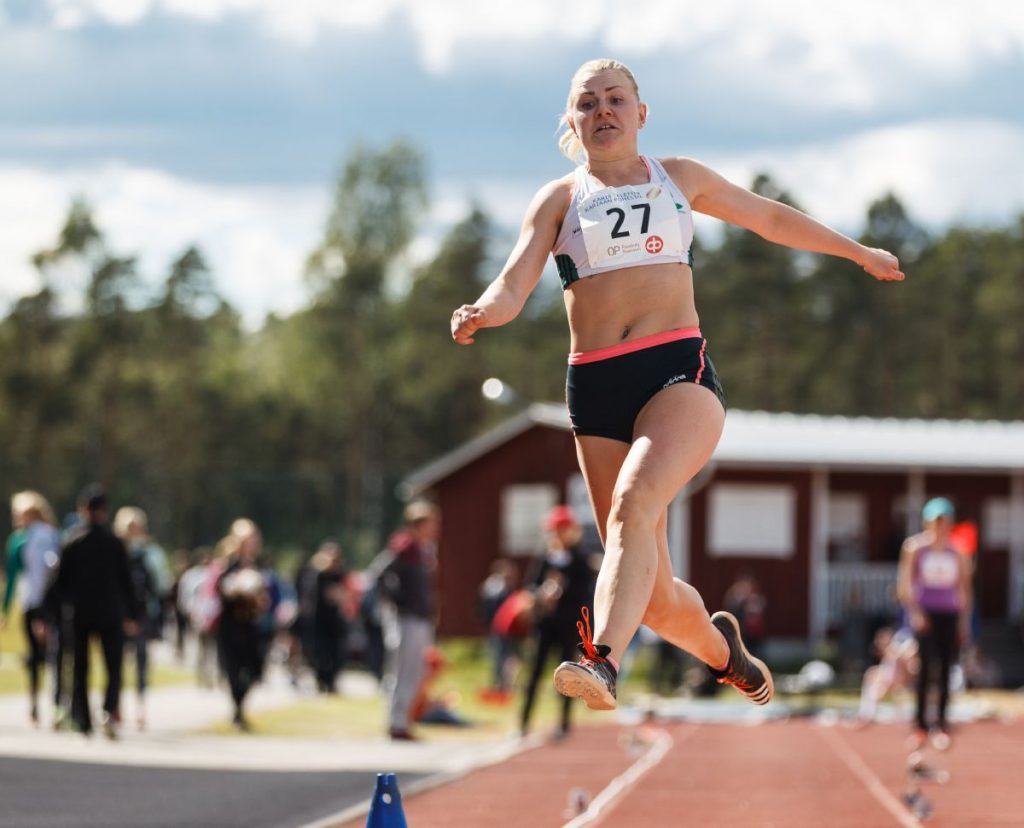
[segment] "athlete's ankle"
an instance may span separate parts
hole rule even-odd
[[[595,642],[594,645],[599,651],[600,657],[611,665],[617,674],[619,670],[619,662],[611,656],[611,651],[609,647],[607,652],[600,652],[601,650],[605,649],[606,645],[602,645]]]
[[[715,631],[718,635],[725,654],[723,660],[713,659],[708,662],[709,666],[720,672],[727,670],[731,660],[731,652],[729,644],[724,635],[715,627]]]

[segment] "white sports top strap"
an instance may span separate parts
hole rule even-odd
[[[690,251],[693,237],[692,213],[688,201],[658,160],[641,156],[649,172],[649,181],[645,184],[603,188],[581,164],[575,171],[572,199],[552,251],[564,289],[579,279],[618,269],[670,262],[691,265]]]

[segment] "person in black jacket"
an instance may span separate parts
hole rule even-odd
[[[262,676],[264,651],[261,641],[259,622],[270,601],[265,578],[258,567],[257,558],[262,546],[262,535],[254,522],[246,518],[239,518],[233,522],[229,533],[219,547],[225,556],[225,567],[217,582],[217,591],[222,607],[217,632],[220,664],[227,677],[234,707],[233,725],[241,731],[248,731],[250,726],[244,712],[245,697]]]
[[[347,637],[348,629],[346,607],[347,600],[346,583],[347,573],[345,569],[340,545],[332,538],[322,542],[313,560],[313,568],[316,573],[314,602],[312,615],[313,663],[319,691],[323,693],[337,693],[337,677],[344,667],[347,656]]]
[[[581,544],[582,530],[576,516],[567,505],[554,506],[546,517],[547,548],[528,573],[526,583],[534,596],[534,645],[531,670],[525,690],[521,718],[521,732],[524,736],[528,730],[539,680],[553,649],[562,662],[572,659],[576,649],[577,634],[576,619],[582,607],[592,608],[597,571],[595,558]],[[562,702],[561,720],[558,736],[563,737],[569,733],[572,698],[565,696]]]
[[[127,553],[123,543],[105,526],[109,513],[109,501],[103,489],[94,484],[83,491],[78,501],[81,524],[70,537],[62,554],[56,581],[57,595],[74,611],[72,624],[74,660],[71,715],[74,728],[87,735],[93,731],[88,699],[88,666],[90,639],[95,633],[100,639],[106,671],[106,684],[101,725],[108,738],[116,738],[119,715],[122,661],[125,634],[136,635],[138,630],[134,620],[139,613],[129,574]]]

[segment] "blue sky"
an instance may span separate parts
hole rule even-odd
[[[221,288],[255,326],[267,311],[290,312],[307,300],[301,263],[320,235],[335,175],[351,145],[409,138],[426,152],[433,199],[406,264],[428,257],[442,234],[476,197],[510,233],[533,191],[570,168],[555,147],[555,130],[573,70],[587,58],[613,55],[632,66],[652,111],[641,149],[653,155],[690,154],[744,184],[759,170],[768,171],[813,214],[855,234],[869,200],[894,190],[920,221],[938,230],[954,222],[1001,224],[1024,208],[1024,9],[1014,2],[948,0],[828,4],[788,0],[773,2],[551,2],[520,0],[512,4],[425,0],[0,0],[0,307],[40,286],[27,257],[53,240],[72,195],[85,194],[116,251],[139,253],[144,274],[160,279],[170,259],[189,243],[198,242],[210,258]],[[79,285],[64,273],[69,304]],[[710,237],[716,229],[707,221],[697,229]]]

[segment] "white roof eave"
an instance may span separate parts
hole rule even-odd
[[[1005,473],[1024,472],[1024,422],[930,420],[806,415],[731,410],[712,460],[720,466],[770,468],[822,468],[881,471],[903,469],[980,473],[987,472]],[[571,427],[564,404],[534,403],[498,426],[416,470],[401,483],[402,496],[413,496],[537,424],[567,431]]]

